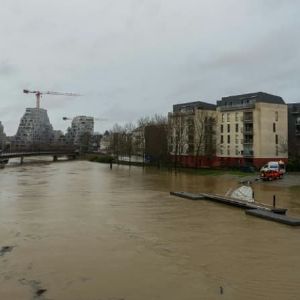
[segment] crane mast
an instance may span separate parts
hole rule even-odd
[[[27,94],[31,93],[36,95],[36,108],[39,109],[40,109],[40,103],[42,95],[54,95],[71,96],[81,96],[80,94],[70,93],[56,92],[48,91],[44,92],[38,91],[32,91],[25,89],[22,91]]]

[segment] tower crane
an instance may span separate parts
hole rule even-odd
[[[94,121],[106,121],[109,119],[105,118],[98,118],[92,117]],[[68,117],[62,117],[62,120],[66,121],[67,120],[74,120],[72,118]]]
[[[31,93],[36,95],[36,108],[39,109],[40,107],[40,102],[42,95],[55,95],[72,96],[82,96],[79,94],[72,93],[54,92],[48,91],[44,92],[38,91],[32,91],[25,89],[22,91],[27,94]]]

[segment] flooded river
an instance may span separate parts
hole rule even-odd
[[[124,166],[115,167],[111,171],[107,165],[80,161],[43,164],[29,164],[8,167],[0,171],[0,247],[11,246],[0,251],[0,299],[11,300],[43,299],[54,300],[140,300],[258,299],[294,299],[300,299],[300,228],[295,228],[245,215],[242,210],[206,201],[191,201],[169,196],[170,191],[210,192],[224,194],[230,188],[236,186],[240,178],[231,175],[213,176],[204,176],[181,172],[176,175],[170,172]],[[277,196],[279,206],[288,207],[290,215],[300,216],[300,175],[290,175],[281,181],[254,184],[255,198],[266,203],[271,203],[273,194]]]

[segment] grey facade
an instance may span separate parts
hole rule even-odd
[[[257,103],[262,103],[281,104],[285,104],[284,100],[279,96],[274,95],[262,92],[255,92],[257,93],[252,93],[230,96],[226,97],[222,97],[222,100],[218,101],[217,102],[217,106],[221,108],[220,110],[231,110],[253,108],[256,102]]]
[[[21,148],[25,148],[31,145],[42,145],[49,144],[53,142],[54,135],[53,128],[50,122],[48,117],[47,110],[39,108],[26,108],[25,113],[21,119],[17,132],[14,139],[14,145]]]
[[[293,104],[288,104],[288,132],[289,156],[292,157],[300,157],[300,103],[291,103]]]
[[[55,145],[64,145],[66,144],[66,140],[65,136],[61,130],[55,130],[53,131],[54,135],[53,142]]]
[[[5,146],[6,142],[6,136],[4,132],[4,128],[0,120],[0,150],[3,150]]]

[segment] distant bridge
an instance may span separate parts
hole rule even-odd
[[[14,158],[20,158],[20,162],[22,165],[24,158],[24,157],[43,156],[51,156],[53,157],[53,161],[57,161],[59,156],[60,157],[67,157],[70,159],[74,159],[80,154],[76,151],[64,151],[60,150],[56,151],[53,150],[49,151],[36,151],[8,152],[0,152],[0,163],[7,163],[9,159]]]

